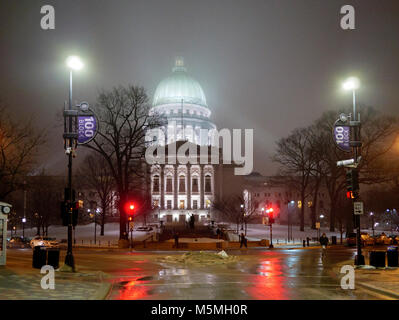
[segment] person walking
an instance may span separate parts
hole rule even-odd
[[[177,249],[179,245],[179,234],[176,232],[174,235],[174,240],[175,242],[174,247]]]
[[[319,240],[322,247],[322,259],[325,258],[326,254],[327,246],[329,241],[328,238],[325,233],[323,233]]]
[[[247,239],[245,237],[244,233],[241,233],[240,240],[240,248],[242,248],[243,244],[247,249]]]
[[[220,239],[220,233],[221,233],[219,228],[218,227],[216,231],[217,239]]]

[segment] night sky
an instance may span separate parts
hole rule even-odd
[[[97,93],[101,88],[108,89],[115,85],[139,84],[146,88],[151,99],[158,83],[171,73],[175,56],[183,56],[188,71],[203,87],[212,114],[211,119],[220,128],[255,128],[255,169],[265,174],[274,174],[276,167],[270,160],[276,140],[297,127],[308,125],[324,111],[350,105],[351,97],[340,89],[340,81],[353,74],[361,78],[362,86],[358,93],[359,102],[399,115],[399,0],[379,0],[340,1],[332,0],[265,0],[231,1],[219,0],[175,1],[163,0],[129,1],[81,0],[69,1],[1,0],[0,5],[0,98],[21,118],[33,115],[38,125],[49,130],[49,145],[42,154],[41,163],[51,172],[59,174],[66,172],[67,157],[63,154],[62,128],[56,117],[68,96],[68,71],[65,65],[66,56],[77,53],[84,60],[86,67],[74,76],[74,100],[95,102]],[[340,7],[346,4],[352,4],[356,10],[356,30],[341,30],[340,25]],[[44,31],[40,27],[40,7],[46,3],[55,7],[55,30]],[[78,158],[84,158],[80,147]]]

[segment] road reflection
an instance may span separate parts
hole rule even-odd
[[[256,274],[255,279],[251,279],[254,281],[254,285],[246,289],[251,298],[260,300],[265,299],[280,300],[289,299],[289,295],[286,288],[284,287],[283,268],[280,259],[271,257],[266,259],[261,260],[256,270]]]

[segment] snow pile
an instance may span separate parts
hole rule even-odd
[[[174,263],[192,264],[201,265],[224,264],[233,262],[237,261],[237,256],[230,256],[224,251],[220,251],[219,253],[209,252],[199,251],[201,252],[187,252],[182,255],[178,256],[167,256],[162,260],[163,262]]]

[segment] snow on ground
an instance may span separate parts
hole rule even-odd
[[[94,223],[84,225],[79,225],[75,227],[75,234],[76,244],[82,244],[82,239],[84,244],[90,244],[90,240],[94,244],[94,232],[95,230]],[[97,225],[97,244],[99,240],[104,244],[108,242],[114,243],[118,241],[119,237],[119,223],[109,223],[105,225],[104,236],[100,236],[100,227],[101,226]],[[63,226],[50,226],[48,232],[48,236],[56,238],[58,240],[67,239],[67,227]],[[152,233],[143,232],[133,230],[133,236],[134,240],[141,241],[151,236]],[[31,229],[25,229],[25,237],[32,238],[36,235],[37,228]],[[17,234],[18,236],[22,235],[22,230],[17,230]],[[8,237],[10,236],[10,232],[8,232]]]
[[[75,229],[75,234],[76,244],[84,244],[94,243],[94,223],[84,225],[78,225]],[[97,244],[99,240],[104,244],[109,241],[112,243],[116,243],[119,238],[119,223],[109,223],[105,225],[105,232],[104,236],[100,236],[100,226],[97,224]],[[247,229],[247,236],[248,240],[270,239],[270,227],[262,224],[248,224]],[[313,238],[318,236],[317,230],[313,230],[306,226],[304,232],[299,231],[299,226],[292,226],[292,237],[295,242],[300,242],[307,237]],[[287,225],[273,224],[273,240],[283,242],[285,242],[287,238]],[[50,226],[48,233],[49,237],[53,237],[58,240],[67,239],[67,227],[61,226]],[[134,240],[141,241],[151,236],[154,232],[148,233],[134,230],[133,235]],[[336,236],[339,242],[340,236],[340,232],[331,232],[326,228],[322,228],[319,234],[326,233],[327,237]],[[25,236],[31,238],[36,235],[36,228],[31,229],[25,229]],[[230,233],[230,240],[238,241],[238,235],[234,235]],[[194,241],[190,239],[187,241],[180,237],[179,242],[190,241]],[[17,230],[17,235],[22,236],[22,230]],[[371,234],[372,234],[372,230],[362,230]],[[230,229],[235,230],[235,225],[231,225]],[[377,230],[376,234],[383,232],[383,230]],[[389,231],[384,231],[387,234],[393,234]],[[244,232],[239,228],[239,233]],[[10,236],[10,232],[8,232],[8,237]],[[208,239],[210,240],[215,241],[215,239]]]
[[[178,242],[181,243],[210,243],[219,242],[223,242],[223,240],[221,239],[205,238],[179,238]],[[174,239],[169,239],[171,240],[166,240],[169,242],[174,242]]]

